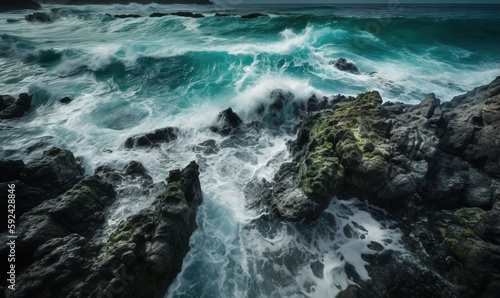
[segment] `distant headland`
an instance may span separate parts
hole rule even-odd
[[[209,0],[131,0],[133,1],[127,0],[60,0],[53,2],[61,5],[66,4],[70,5],[101,4],[127,4],[131,3],[148,4],[152,3],[165,4],[194,4],[209,5],[214,3]],[[46,3],[51,3],[51,1],[31,0],[17,0],[13,1],[4,1],[0,2],[0,11],[23,9],[39,9],[43,6],[40,5]]]

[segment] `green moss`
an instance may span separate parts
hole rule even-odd
[[[462,208],[456,211],[453,215],[456,221],[460,223],[465,225],[470,226],[478,222],[486,215],[486,211],[482,210],[484,209],[473,207],[475,208]]]
[[[384,142],[383,138],[373,133],[361,133],[362,127],[374,123],[380,119],[380,104],[382,100],[377,92],[369,92],[358,96],[356,100],[338,108],[333,111],[322,112],[306,129],[309,133],[307,151],[300,161],[298,180],[305,194],[309,196],[331,196],[343,186],[346,170],[354,169],[366,158],[375,158],[375,153],[362,151],[366,143],[371,143],[376,147]]]

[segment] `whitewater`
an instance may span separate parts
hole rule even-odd
[[[246,121],[251,121],[254,110],[277,88],[293,93],[295,101],[306,101],[310,96],[353,95],[372,90],[378,90],[385,101],[419,103],[430,91],[443,101],[489,82],[500,73],[500,19],[497,6],[458,6],[452,9],[443,7],[391,6],[252,7],[234,6],[143,5],[43,6],[53,19],[51,23],[34,23],[23,20],[28,10],[0,14],[0,93],[15,95],[26,92],[34,95],[32,108],[24,118],[0,122],[0,159],[22,159],[27,163],[52,145],[71,150],[89,173],[104,165],[121,168],[132,160],[140,161],[159,186],[158,192],[170,170],[185,167],[192,159],[199,163],[204,200],[197,216],[198,228],[190,239],[191,249],[184,261],[182,270],[165,297],[333,297],[353,282],[353,273],[363,280],[370,279],[363,256],[389,250],[406,254],[400,231],[388,220],[381,220],[385,211],[356,200],[340,201],[334,198],[319,220],[311,224],[255,220],[265,215],[246,208],[243,187],[254,178],[272,180],[280,165],[290,159],[285,143],[294,138],[292,116],[284,120],[281,127],[267,127],[248,134],[243,141],[234,142],[209,130],[220,111],[230,107]],[[124,218],[150,205],[156,193],[144,193],[143,197],[129,196],[140,185],[129,182],[119,186],[117,200],[108,212],[106,230],[95,241],[103,241]],[[182,129],[176,141],[153,148],[128,150],[123,145],[128,137],[172,125]],[[329,63],[341,57],[356,63],[361,75],[339,71]],[[171,16],[149,18],[150,13],[188,11],[204,14],[200,19]],[[199,144],[208,141],[217,143],[216,151],[196,150]],[[241,20],[240,15],[257,11],[269,16]],[[140,18],[117,19],[112,14],[141,14]],[[68,105],[58,102],[65,95],[73,100]],[[229,13],[227,17],[215,17],[216,12]]]

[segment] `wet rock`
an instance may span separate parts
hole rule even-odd
[[[120,297],[161,297],[181,268],[183,259],[189,249],[189,239],[196,226],[196,213],[202,199],[197,163],[192,162],[185,169],[172,171],[167,179],[168,185],[166,190],[154,200],[153,205],[126,219],[110,237],[107,241],[101,244],[90,240],[103,223],[103,212],[115,196],[113,189],[104,176],[105,168],[97,175],[87,177],[59,198],[47,202],[27,213],[21,218],[18,230],[21,239],[16,244],[16,252],[23,255],[23,259],[16,263],[17,285],[16,290],[8,293],[8,297],[26,297],[33,294],[39,297],[93,297],[103,295],[120,295]],[[132,162],[126,169],[141,167],[137,162]],[[132,170],[132,175],[138,174],[143,171]],[[1,234],[0,239],[5,240],[6,234]],[[2,253],[7,249],[3,246]]]
[[[47,23],[52,21],[51,17],[47,14],[43,12],[36,12],[32,14],[30,14],[25,16],[25,20],[29,21],[30,22],[34,22],[34,21]]]
[[[34,160],[27,164],[23,173],[22,172],[21,180],[31,185],[38,186],[43,186],[55,188],[60,188],[69,185],[73,185],[80,179],[83,174],[83,169],[76,160],[74,156],[70,151],[57,148],[53,148],[44,152],[40,158]]]
[[[348,60],[344,58],[342,58],[337,59],[337,60],[329,62],[329,64],[342,71],[347,72],[354,74],[359,75],[360,73],[357,67],[354,63],[346,61]]]
[[[0,111],[2,111],[9,106],[15,102],[15,98],[11,97],[13,96],[5,95],[0,95]]]
[[[45,201],[56,197],[63,193],[77,183],[83,176],[83,168],[78,163],[70,151],[53,148],[44,152],[41,156],[26,164],[21,161],[10,161],[8,160],[0,161],[0,169],[2,169],[2,179],[0,179],[0,191],[7,193],[9,184],[15,184],[16,199],[16,215],[20,216]],[[6,203],[7,197],[0,198],[1,203]]]
[[[176,140],[179,133],[179,129],[175,127],[166,127],[144,135],[139,135],[131,137],[127,139],[124,145],[126,148],[145,147],[153,147],[161,143],[167,143]]]
[[[465,95],[443,104],[431,93],[419,105],[413,106],[397,103],[382,104],[382,99],[377,92],[362,93],[355,99],[338,97],[330,109],[321,110],[322,106],[316,98],[311,97],[309,106],[312,111],[319,109],[319,113],[309,113],[300,126],[296,139],[288,144],[293,157],[292,166],[281,167],[270,187],[273,191],[272,199],[268,200],[273,207],[286,206],[286,210],[277,211],[280,215],[289,220],[314,220],[319,216],[333,196],[344,198],[358,197],[391,210],[401,210],[416,196],[421,197],[428,206],[439,209],[452,209],[468,206],[489,209],[493,204],[498,183],[494,175],[500,153],[495,152],[499,147],[492,143],[498,128],[484,120],[484,127],[477,127],[481,121],[470,122],[474,115],[479,117],[485,103],[494,107],[485,109],[492,115],[495,110],[493,96],[497,96],[496,85],[500,78],[489,85],[481,87],[471,95]],[[259,112],[271,114],[284,109],[291,100],[282,90],[272,92],[270,104],[261,108]],[[484,156],[482,164],[467,159],[466,151],[458,151],[445,144],[457,144],[454,139],[465,142],[462,147],[483,145],[481,152]],[[471,144],[466,144],[476,134],[491,136],[482,140],[477,139]],[[491,122],[497,118],[488,116]],[[276,189],[287,189],[277,193]]]
[[[129,18],[139,18],[142,16],[138,14],[118,14],[113,16],[115,17],[113,18],[118,18],[122,19]]]
[[[199,179],[198,167],[193,161],[185,169],[172,171],[167,179],[168,183],[166,191],[156,198],[151,208],[144,210],[122,222],[100,251],[96,261],[96,269],[93,270],[81,292],[88,296],[105,292],[115,284],[113,270],[120,270],[126,278],[127,283],[122,283],[123,288],[120,292],[120,297],[157,297],[164,294],[170,283],[181,269],[182,261],[189,249],[189,238],[196,227],[195,221],[197,208],[201,203],[202,197]]]
[[[219,113],[216,126],[211,126],[210,129],[213,132],[218,133],[224,136],[228,135],[237,130],[242,123],[243,122],[239,116],[230,108],[229,108]]]
[[[200,143],[192,148],[194,152],[200,152],[206,155],[218,154],[219,150],[218,146],[215,140],[208,140],[201,143]]]
[[[226,13],[215,13],[215,15],[213,16],[218,17],[225,17],[232,16],[232,14]]]
[[[64,104],[70,103],[72,101],[71,98],[68,97],[64,97],[60,99],[60,102]]]
[[[161,17],[169,15],[168,13],[162,13],[157,12],[150,14],[151,19],[152,18],[155,17]]]
[[[202,18],[205,16],[203,15],[198,13],[186,12],[173,12],[175,13],[170,13],[170,15],[178,16],[182,17],[197,18]]]
[[[0,100],[0,107],[4,106],[0,113],[0,119],[8,119],[17,118],[22,116],[30,109],[32,97],[25,93],[19,95],[17,100],[12,103],[12,97],[8,97],[2,96],[2,100]]]
[[[260,13],[249,13],[251,14],[242,15],[241,18],[246,19],[253,19],[255,18],[268,16],[268,15]]]

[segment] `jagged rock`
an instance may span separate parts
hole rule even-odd
[[[17,100],[12,103],[12,97],[8,97],[2,96],[2,99],[0,101],[0,107],[4,106],[0,113],[0,119],[6,119],[17,118],[22,116],[30,109],[32,97],[25,93],[22,93]]]
[[[30,14],[25,16],[25,19],[30,22],[38,21],[39,22],[50,22],[52,21],[51,17],[47,14],[43,12],[36,12],[32,14]]]
[[[84,172],[82,167],[78,163],[71,152],[57,148],[53,148],[44,152],[41,157],[37,158],[25,165],[22,161],[0,161],[0,168],[4,176],[0,180],[0,191],[7,192],[8,184],[16,184],[16,196],[18,199],[16,202],[16,215],[19,216],[35,207],[45,200],[52,199],[61,194],[73,186],[81,179]],[[3,204],[6,197],[0,199]]]
[[[243,122],[239,116],[230,108],[229,108],[219,113],[217,121],[218,122],[217,126],[211,126],[210,129],[213,132],[218,133],[224,136],[228,135],[235,131]]]
[[[359,75],[360,73],[357,67],[354,63],[350,62],[349,62],[344,58],[340,58],[336,60],[329,62],[329,64],[342,71],[348,72],[354,74]]]
[[[122,297],[161,297],[181,268],[183,259],[189,249],[189,239],[196,226],[196,211],[202,200],[202,195],[197,164],[192,162],[185,169],[172,171],[167,179],[168,184],[166,190],[156,198],[152,206],[143,210],[123,221],[115,232],[102,244],[90,241],[91,237],[99,228],[103,220],[102,213],[114,196],[114,192],[105,175],[108,171],[103,167],[98,175],[87,177],[69,191],[60,197],[37,207],[22,217],[18,228],[19,240],[16,244],[16,252],[23,255],[23,259],[16,263],[17,284],[16,291],[6,291],[7,297],[88,297],[118,295]],[[138,162],[132,162],[123,169],[133,175],[143,175],[142,168]],[[6,234],[1,234],[0,239],[5,240]],[[6,250],[4,245],[2,253]]]
[[[361,93],[356,99],[337,98],[330,109],[322,110],[318,113],[309,113],[299,129],[296,140],[288,143],[293,159],[291,166],[282,166],[271,183],[272,198],[260,201],[269,203],[269,207],[282,217],[289,220],[315,220],[327,206],[333,196],[344,198],[358,197],[390,209],[400,209],[406,207],[409,201],[419,195],[427,205],[440,209],[452,209],[466,206],[490,209],[494,201],[498,182],[494,179],[500,155],[497,151],[499,147],[493,143],[499,127],[484,121],[484,127],[477,127],[482,121],[470,122],[473,117],[482,117],[480,112],[486,109],[489,121],[495,121],[496,97],[500,91],[500,77],[489,85],[478,88],[472,93],[456,98],[449,103],[441,104],[434,94],[430,94],[417,106],[394,103],[383,104],[380,95],[376,92]],[[269,105],[261,108],[260,113],[279,111],[285,108],[292,97],[279,90],[270,95],[273,99]],[[471,146],[483,155],[483,163],[478,165],[478,158],[467,159]],[[313,110],[317,109],[318,100],[311,98]],[[488,138],[474,139],[474,135],[488,135]],[[454,158],[450,153],[458,155]]]
[[[242,15],[241,18],[246,19],[253,19],[255,18],[268,16],[268,15],[260,13],[249,13],[251,14]]]
[[[139,135],[131,137],[127,139],[124,145],[126,148],[143,147],[152,147],[157,145],[161,143],[167,143],[176,140],[179,132],[179,129],[175,127],[168,127],[160,129],[154,131],[154,132],[143,135]]]
[[[443,103],[441,107],[442,113],[440,124],[442,131],[440,134],[440,148],[447,152],[461,157],[475,166],[483,170],[488,174],[496,178],[500,178],[500,145],[498,141],[498,132],[500,125],[497,108],[500,101],[500,76],[491,83],[491,84],[477,88],[463,95],[458,96],[454,98],[449,102]]]
[[[165,192],[156,199],[151,208],[144,210],[121,223],[117,231],[113,233],[100,251],[95,261],[93,269],[84,286],[75,290],[89,297],[96,294],[109,292],[113,294],[118,294],[122,297],[159,297],[164,294],[168,286],[180,270],[183,259],[189,249],[189,238],[196,227],[196,211],[202,200],[202,195],[198,177],[199,173],[197,164],[192,162],[185,169],[172,171],[167,180],[168,184]],[[117,280],[113,274],[113,270],[119,270],[125,280]],[[116,293],[111,290],[120,288]],[[115,287],[118,283],[119,287]]]

